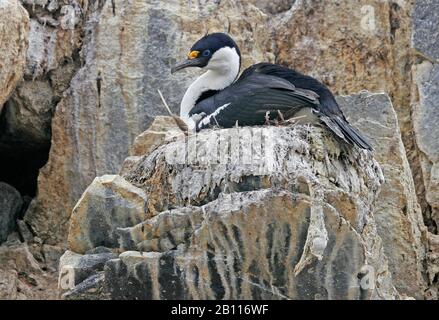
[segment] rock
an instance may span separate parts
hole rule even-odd
[[[291,9],[291,8],[294,4],[297,1],[293,0],[276,0],[268,2],[263,0],[250,0],[248,1],[254,4],[254,5],[262,10],[266,13],[271,14],[277,14],[285,12]]]
[[[43,251],[45,265],[47,270],[49,270],[53,272],[58,272],[59,261],[60,257],[64,254],[65,249],[57,246],[54,246],[43,244],[42,249],[42,253]]]
[[[381,170],[371,154],[345,145],[323,128],[298,125],[290,127],[263,127],[205,130],[196,135],[182,136],[157,148],[148,155],[142,156],[124,174],[125,179],[145,192],[148,199],[146,212],[149,217],[137,224],[119,227],[117,234],[122,255],[105,263],[103,292],[111,299],[387,299],[401,298],[394,286],[377,230],[374,214],[376,201],[383,178]]]
[[[0,243],[6,240],[8,236],[15,228],[16,224],[16,220],[20,211],[22,206],[22,202],[21,195],[11,186],[5,183],[0,182]]]
[[[96,247],[86,251],[85,254],[94,254],[109,253],[114,252],[109,248],[108,248],[101,246],[97,246],[99,247]]]
[[[115,175],[107,175],[96,178],[86,190],[73,211],[71,219],[68,239],[69,249],[79,253],[84,253],[84,252],[98,246],[103,246],[113,248],[118,246],[118,242],[116,232],[116,228],[130,226],[139,223],[148,217],[146,213],[147,197],[144,191],[134,186],[119,176]]]
[[[0,113],[2,110],[3,104],[8,98],[23,75],[26,62],[26,54],[28,46],[29,22],[29,16],[18,0],[2,0],[0,7],[0,15],[2,18],[0,24],[2,43],[2,49],[0,52]]]
[[[202,207],[201,223],[194,225],[187,249],[180,247],[176,250],[164,249],[163,253],[155,252],[141,253],[133,251],[124,252],[118,259],[109,261],[105,268],[105,285],[112,299],[357,299],[368,298],[370,288],[362,287],[358,275],[365,264],[365,259],[361,237],[350,224],[329,207],[323,209],[325,223],[321,226],[313,219],[312,206],[309,198],[288,192],[250,191],[222,197]],[[168,221],[178,221],[180,211],[159,214],[168,214]],[[321,233],[324,237],[311,239],[313,232]],[[309,252],[305,249],[310,241]],[[336,283],[335,287],[327,285]]]
[[[412,16],[413,24],[413,30],[412,43],[413,47],[423,55],[439,63],[439,25],[437,22],[439,19],[439,2],[432,0],[419,0],[414,3]]]
[[[43,5],[28,1],[24,4],[26,8],[31,14],[32,18],[30,24],[29,49],[27,53],[26,78],[30,80],[41,79],[49,76],[53,80],[59,78],[53,78],[48,73],[57,70],[56,75],[59,76],[59,71],[64,71],[66,77],[60,82],[56,81],[52,84],[55,90],[59,87],[59,83],[62,83],[72,77],[70,65],[75,64],[74,58],[75,52],[81,45],[82,14],[75,14],[75,10],[81,10],[77,0],[73,0],[66,6],[66,10],[62,10],[52,13]],[[72,15],[75,15],[75,25],[68,25],[63,24],[66,18],[70,19]]]
[[[412,46],[416,32],[416,24],[430,26],[426,29],[419,31],[419,42],[428,47],[437,40],[428,40],[437,26],[436,11],[425,6],[435,1],[409,1],[399,0],[385,1],[379,0],[333,1],[328,3],[321,1],[296,0],[290,9],[271,18],[272,38],[275,44],[276,62],[292,67],[300,71],[314,76],[327,84],[336,95],[348,95],[365,89],[371,92],[387,92],[391,98],[397,117],[407,158],[413,174],[417,195],[424,214],[429,211],[425,202],[424,184],[421,172],[420,153],[413,135],[412,106],[413,91],[410,84],[412,80],[411,67],[415,61]],[[420,22],[414,21],[417,10],[425,12],[428,16],[420,16]],[[435,3],[432,8],[438,7]]]
[[[426,295],[429,299],[433,300],[437,300],[439,297],[438,293],[439,291],[439,284],[437,280],[439,276],[439,235],[429,233],[427,240],[428,249],[427,260],[427,272],[429,279],[429,288]]]
[[[26,49],[29,41],[29,47],[23,58],[24,78],[21,80],[22,72],[16,89],[4,105],[0,130],[0,152],[4,155],[1,160],[5,162],[5,171],[16,171],[16,166],[22,169],[22,174],[11,179],[18,180],[22,176],[32,178],[24,184],[35,183],[39,168],[47,162],[47,154],[50,147],[52,117],[56,106],[64,91],[68,88],[72,76],[79,67],[78,53],[81,46],[83,13],[74,12],[79,8],[77,2],[73,0],[63,7],[70,9],[65,12],[61,9],[50,12],[47,1],[35,1],[27,0],[21,2],[29,13],[31,19],[27,18],[26,31]],[[74,19],[77,23],[76,29],[66,30],[61,22],[67,17],[72,17],[72,13],[76,14]],[[34,196],[36,187],[32,185],[29,195]],[[27,17],[28,13],[22,8]],[[42,154],[43,161],[39,160]]]
[[[18,275],[16,271],[14,270],[7,270],[3,271],[3,269],[1,273],[0,271],[0,299],[3,300],[16,300],[17,298],[17,287]]]
[[[5,245],[19,245],[21,243],[19,234],[17,232],[13,232],[9,234],[5,243]]]
[[[277,61],[296,68],[301,71],[316,76],[326,83],[337,93],[355,92],[365,89],[372,91],[390,91],[399,97],[395,91],[404,84],[393,80],[406,80],[405,76],[409,74],[409,69],[402,73],[401,66],[407,64],[409,57],[405,50],[402,54],[402,59],[396,60],[397,53],[396,49],[400,46],[409,46],[410,42],[410,4],[405,1],[395,1],[389,2],[378,0],[361,0],[354,2],[347,1],[326,3],[315,1],[305,1],[297,0],[292,7],[280,17],[274,17],[273,39],[277,46]],[[405,92],[410,91],[407,87]]]
[[[341,96],[337,99],[348,120],[362,132],[369,140],[374,148],[374,155],[383,170],[385,181],[378,196],[374,211],[378,232],[383,242],[384,250],[389,261],[389,267],[392,273],[393,282],[400,293],[420,299],[424,298],[424,291],[427,285],[424,278],[424,265],[426,257],[426,250],[424,240],[426,232],[421,211],[417,199],[414,184],[398,125],[397,117],[389,97],[383,93],[374,94],[365,91],[360,93],[348,96]]]
[[[413,122],[416,139],[417,144],[421,152],[421,162],[422,174],[426,192],[425,197],[431,208],[431,218],[437,227],[439,224],[439,142],[437,138],[439,134],[439,130],[437,126],[437,121],[439,121],[439,114],[438,110],[439,106],[439,64],[433,64],[426,61],[414,67],[414,76],[417,84],[417,88],[419,96],[419,102],[413,103]]]
[[[53,97],[53,91],[48,81],[36,81],[32,82],[26,81],[19,86],[5,106],[4,111],[4,116],[5,126],[3,130],[2,140],[5,144],[6,140],[11,144],[11,142],[24,144],[34,148],[39,146],[48,144],[50,140],[52,114],[54,110]]]
[[[98,271],[103,271],[104,265],[108,260],[116,258],[118,254],[110,253],[91,254],[83,255],[77,254],[67,250],[61,257],[59,261],[59,288],[62,290],[67,290],[71,289],[91,276]]]
[[[172,117],[158,116],[154,120],[149,128],[138,136],[136,137],[130,150],[130,156],[138,156],[147,155],[161,145],[166,141],[169,141],[177,136],[182,134],[182,130],[180,129],[178,125]]]
[[[16,244],[8,246],[0,246],[0,265],[4,268],[9,265],[13,269],[19,271],[25,271],[25,270],[29,273],[37,273],[41,271],[40,267],[38,263],[33,256],[29,250],[29,247],[25,244]]]
[[[107,300],[109,296],[105,294],[104,289],[104,272],[99,272],[96,274],[91,276],[72,289],[64,293],[62,297],[67,300]]]
[[[5,245],[0,246],[0,299],[30,299],[34,300],[39,299],[57,299],[56,282],[56,273],[47,273],[43,271],[37,261],[33,256],[28,245],[23,243],[19,244]]]
[[[423,239],[428,249],[426,261],[426,276],[428,283],[428,288],[425,295],[427,299],[432,299],[437,300],[439,296],[438,277],[438,268],[436,267],[439,261],[438,237],[439,215],[439,144],[436,138],[439,133],[436,121],[439,120],[438,104],[439,74],[439,64],[424,60],[413,67],[413,76],[415,83],[413,89],[416,93],[416,98],[412,103],[414,133],[420,152],[420,163],[421,169],[418,173],[421,177],[423,184],[424,197],[426,204],[424,210],[424,219],[430,233]],[[421,21],[424,27],[433,13],[426,13],[425,21]],[[439,50],[434,51],[439,54]]]
[[[33,241],[33,235],[31,231],[24,221],[22,220],[17,220],[17,224],[20,235],[22,237],[23,241],[29,243]]]

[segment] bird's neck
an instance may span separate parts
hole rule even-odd
[[[240,67],[239,59],[231,62],[221,68],[209,70],[196,79],[188,88],[182,100],[180,108],[180,117],[191,127],[194,125],[189,117],[189,112],[195,105],[197,101],[204,92],[212,90],[222,90],[232,84],[238,75]]]

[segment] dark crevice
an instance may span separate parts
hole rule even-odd
[[[36,196],[37,188],[37,180],[40,168],[44,166],[47,162],[50,149],[50,140],[46,142],[36,142],[23,134],[13,133],[9,132],[9,127],[7,122],[6,115],[8,108],[13,106],[6,102],[0,115],[0,181],[8,184],[15,188],[22,196],[24,205],[20,213],[20,219],[22,218],[32,198]]]
[[[31,197],[31,198],[35,197],[37,189],[37,180],[40,168],[44,166],[47,162],[50,148],[50,145],[37,148],[23,148],[19,145],[5,145],[0,142],[0,181],[4,182],[12,186],[19,191],[22,196]],[[29,201],[26,201],[27,205]]]

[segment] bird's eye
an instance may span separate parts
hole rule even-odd
[[[210,56],[211,52],[210,50],[204,50],[202,54],[204,57]]]

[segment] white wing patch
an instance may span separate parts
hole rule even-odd
[[[201,129],[202,126],[208,125],[211,121],[212,117],[214,118],[219,115],[220,112],[226,108],[231,105],[231,103],[227,103],[218,108],[212,113],[201,120],[198,124],[198,128]]]

